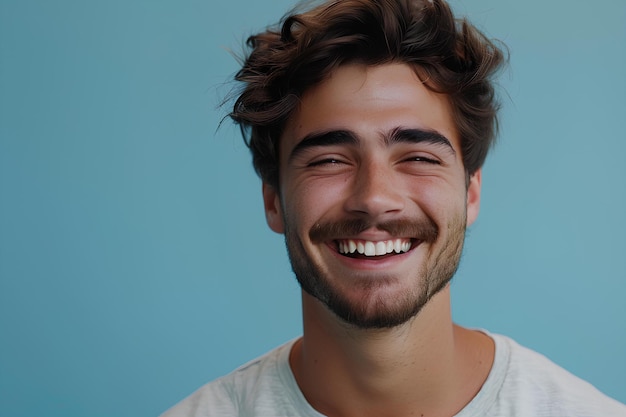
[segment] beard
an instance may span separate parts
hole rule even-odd
[[[422,268],[411,272],[416,275],[410,281],[412,286],[398,295],[385,294],[385,287],[391,286],[398,279],[392,276],[380,276],[375,279],[358,279],[358,272],[354,271],[356,279],[355,286],[361,296],[356,299],[349,297],[339,286],[334,284],[327,273],[310,258],[296,232],[290,226],[288,219],[284,219],[286,244],[293,271],[302,289],[325,305],[328,309],[345,322],[359,329],[380,329],[396,327],[417,316],[430,299],[449,284],[458,267],[464,243],[466,219],[465,212],[450,219],[446,225],[448,234],[444,242],[437,242],[441,237],[437,226],[431,219],[419,220],[398,220],[384,223],[374,224],[358,219],[315,225],[309,233],[310,241],[320,243],[331,239],[335,236],[354,236],[370,228],[375,228],[389,232],[391,236],[410,236],[422,243],[430,243]]]

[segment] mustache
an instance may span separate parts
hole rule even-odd
[[[317,243],[343,237],[355,236],[369,229],[375,229],[388,232],[391,236],[412,238],[427,242],[432,242],[436,240],[439,234],[439,230],[436,224],[432,220],[427,218],[418,220],[412,219],[399,219],[382,222],[373,222],[362,219],[354,218],[334,222],[318,223],[313,226],[309,232],[309,236],[312,241]]]

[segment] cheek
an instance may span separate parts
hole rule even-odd
[[[338,214],[343,206],[342,202],[349,194],[344,182],[316,180],[318,181],[306,181],[292,184],[287,191],[289,196],[288,200],[288,206],[285,207],[287,216],[291,221],[292,224],[297,223],[301,226],[310,227],[315,223]]]
[[[441,181],[416,181],[408,186],[409,192],[414,202],[419,208],[419,210],[439,224],[446,218],[457,215],[464,212],[465,208],[465,192],[448,183]]]

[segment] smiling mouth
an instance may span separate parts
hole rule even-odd
[[[403,238],[395,239],[381,241],[374,241],[347,239],[335,241],[337,250],[341,254],[348,257],[359,258],[377,258],[405,253],[409,251],[413,245],[413,239]]]

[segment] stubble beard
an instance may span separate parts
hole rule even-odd
[[[422,231],[421,240],[429,246],[423,267],[416,271],[415,286],[399,295],[388,294],[384,289],[392,284],[399,278],[391,276],[381,276],[374,280],[366,279],[355,281],[361,296],[355,300],[340,290],[312,259],[307,253],[297,233],[291,228],[287,218],[284,219],[286,244],[293,271],[302,289],[321,302],[338,317],[346,323],[360,329],[379,329],[392,328],[403,324],[417,316],[426,304],[438,293],[448,285],[458,268],[464,243],[466,219],[464,213],[450,219],[446,226],[448,234],[443,243],[438,241],[441,237],[437,226],[429,220],[411,222],[407,221],[375,225],[382,230],[393,230],[395,236],[415,236],[416,229]],[[370,226],[364,222],[350,221],[316,226],[311,232],[312,239],[321,238],[328,234],[343,230],[349,229],[355,232],[358,227],[364,230]],[[402,232],[402,229],[410,229],[412,234]]]

